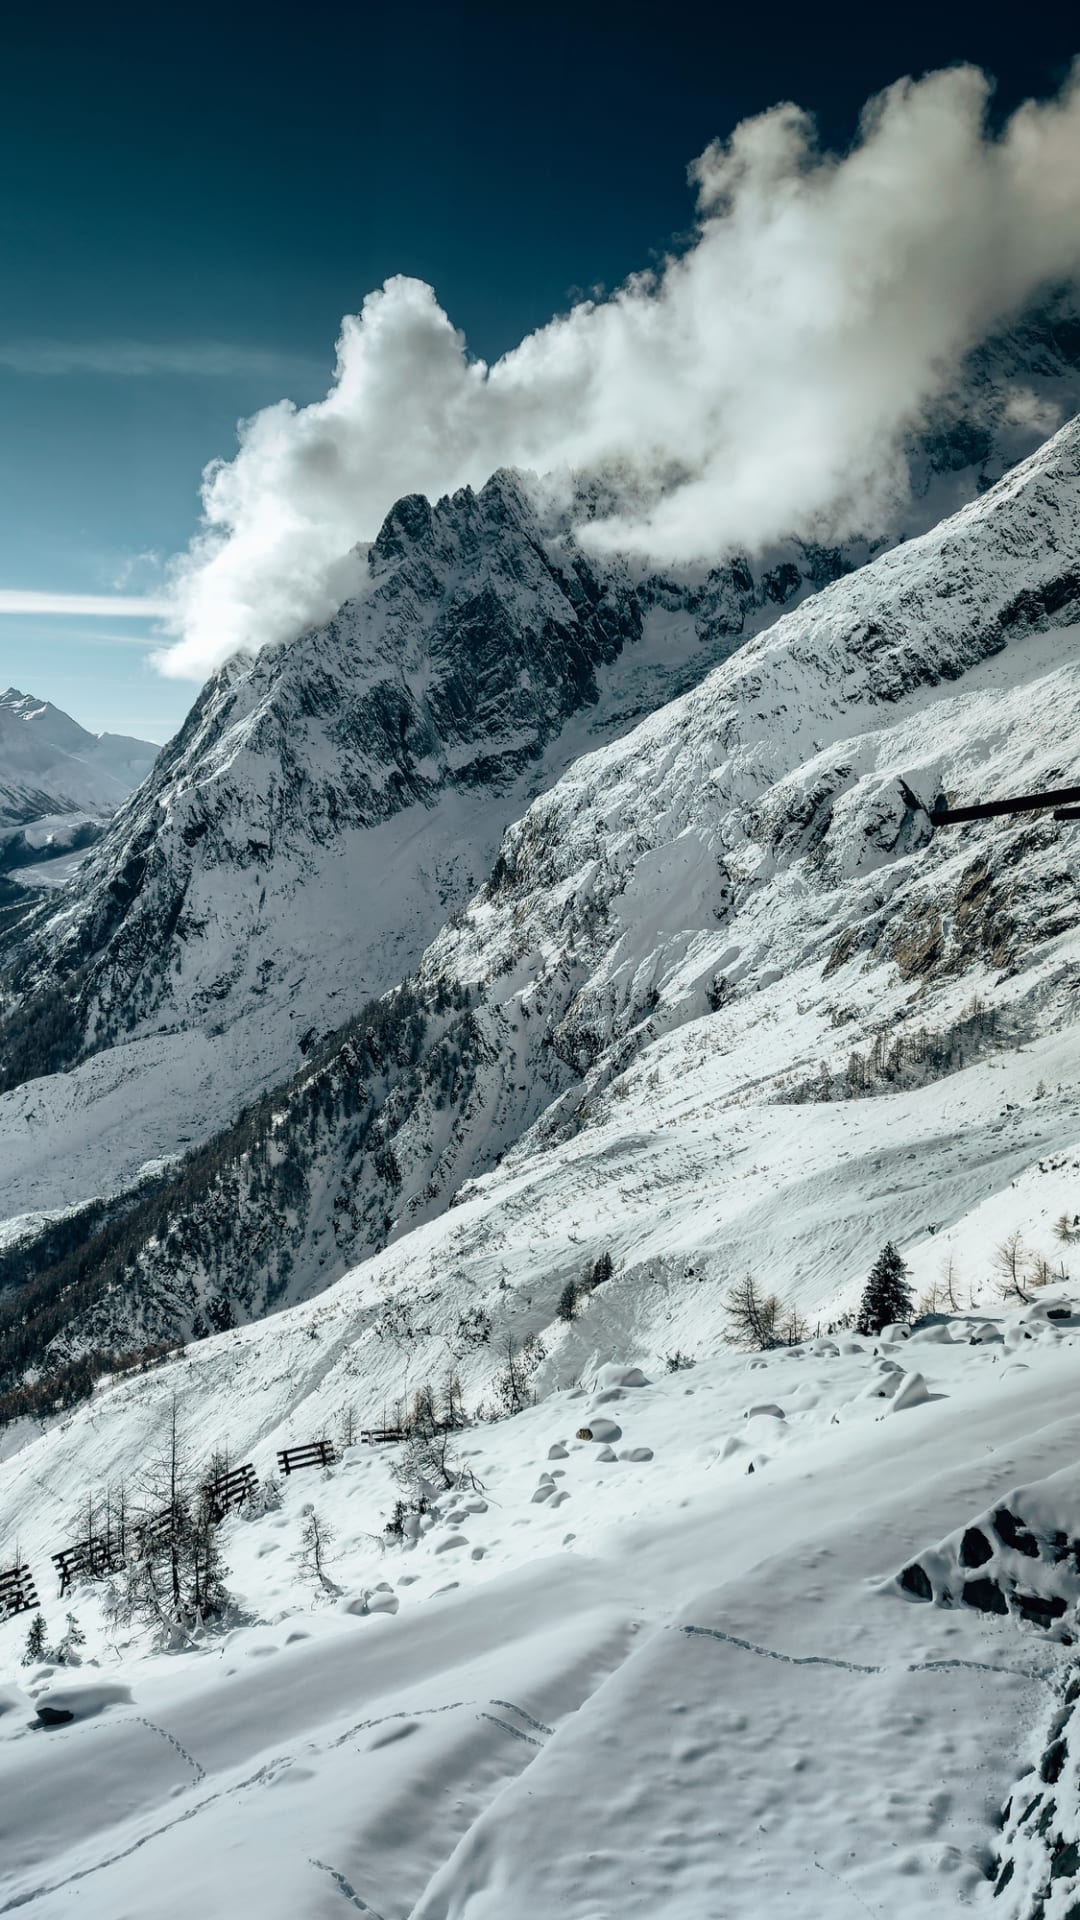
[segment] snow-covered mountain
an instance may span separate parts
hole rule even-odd
[[[91,1237],[77,1218],[48,1226],[33,1255],[35,1311],[9,1333],[9,1369],[83,1346],[126,1347],[252,1316],[319,1289],[363,1255],[390,1243],[395,1290],[433,1342],[452,1340],[462,1304],[453,1287],[438,1310],[426,1305],[433,1275],[457,1264],[450,1245],[518,1247],[499,1270],[527,1272],[543,1242],[546,1318],[579,1260],[577,1220],[595,1251],[615,1247],[647,1328],[689,1271],[718,1285],[738,1262],[781,1269],[805,1312],[829,1311],[860,1269],[868,1234],[913,1238],[967,1210],[984,1183],[1013,1177],[1077,1124],[1069,1074],[1078,893],[1065,830],[1042,818],[935,833],[917,800],[1072,783],[1078,694],[1074,658],[1080,587],[1074,535],[1080,498],[1080,423],[1075,423],[958,516],[817,594],[623,739],[578,761],[507,833],[487,884],[431,945],[412,980],[368,1008],[315,1050],[298,1074],[173,1171],[159,1169],[128,1211]],[[48,1084],[22,1090],[27,1156],[48,1127]],[[1004,1113],[996,1085],[1002,1055],[1017,1050],[1019,1099]],[[680,1342],[699,1332],[701,1297],[693,1288],[673,1316]],[[414,1229],[443,1215],[449,1240],[435,1256]],[[15,1246],[5,1271],[25,1279],[28,1255]],[[475,1302],[489,1315],[500,1304],[489,1280]],[[867,1159],[881,1191],[866,1200]]]
[[[210,1135],[298,1065],[312,1046],[410,971],[444,920],[484,881],[507,824],[586,748],[618,735],[731,651],[746,631],[851,563],[843,555],[801,548],[759,573],[736,561],[692,582],[631,581],[620,567],[597,571],[568,540],[546,535],[517,478],[502,474],[433,507],[418,497],[397,504],[369,553],[366,592],[290,647],[226,666],[202,693],[183,728],[66,891],[15,916],[0,937],[7,962],[7,1017],[2,1023],[2,1085],[20,1092],[0,1109],[0,1137],[12,1152],[11,1212],[68,1204],[131,1183],[143,1163]],[[27,1152],[26,1111],[48,1114],[52,1153]]]
[[[65,1207],[131,1187],[146,1167],[216,1133],[245,1105],[293,1073],[310,1049],[410,971],[449,913],[460,909],[490,869],[503,830],[582,753],[613,739],[691,685],[787,607],[868,559],[865,543],[842,550],[797,546],[672,578],[588,563],[554,518],[540,516],[512,475],[500,475],[476,496],[399,503],[369,554],[365,591],[329,624],[282,651],[231,664],[210,684],[148,782],[58,900],[0,912],[0,956],[8,994],[0,1018],[0,1086],[0,1152],[11,1169],[6,1203],[10,1216]],[[909,539],[994,480],[1080,400],[1080,335],[1072,303],[1063,299],[979,351],[929,431],[909,449],[913,494],[900,508],[892,539]]]
[[[78,814],[101,820],[110,816],[150,771],[158,752],[157,745],[119,734],[92,734],[49,702],[10,688],[0,695],[0,835],[7,837],[5,830],[28,826],[50,816]]]

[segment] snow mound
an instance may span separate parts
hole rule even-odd
[[[593,1392],[600,1393],[614,1389],[647,1387],[650,1383],[638,1365],[621,1365],[615,1362],[605,1362],[597,1367],[588,1384]]]

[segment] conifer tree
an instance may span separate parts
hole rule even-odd
[[[37,1664],[44,1660],[46,1656],[45,1624],[43,1616],[39,1611],[30,1626],[22,1658],[22,1665],[29,1666]]]
[[[598,1257],[586,1274],[584,1286],[590,1292],[597,1287],[604,1284],[611,1279],[613,1272],[613,1261],[610,1252],[605,1250]]]
[[[910,1319],[912,1311],[912,1293],[908,1281],[909,1269],[894,1244],[890,1240],[880,1252],[866,1283],[855,1328],[862,1335],[878,1334],[885,1326]]]
[[[560,1295],[557,1307],[558,1317],[566,1322],[572,1322],[576,1316],[579,1294],[579,1283],[572,1279],[567,1281]]]
[[[460,1430],[468,1425],[468,1417],[465,1410],[463,1386],[459,1375],[451,1369],[445,1378],[442,1394],[442,1408],[440,1422],[443,1430],[451,1432]]]
[[[131,1527],[131,1545],[108,1605],[113,1627],[137,1622],[155,1627],[164,1646],[190,1639],[192,1632],[227,1614],[230,1604],[224,1565],[216,1537],[217,1511],[210,1485],[196,1486],[180,1425],[175,1394],[161,1450],[146,1472],[142,1490],[152,1509]]]
[[[324,1563],[327,1552],[335,1537],[333,1528],[318,1515],[313,1505],[309,1503],[302,1509],[301,1547],[300,1562],[326,1590],[338,1591],[326,1575]]]
[[[58,1648],[50,1650],[51,1656],[60,1664],[80,1664],[81,1658],[78,1649],[85,1645],[85,1637],[73,1613],[69,1611],[66,1615],[66,1631]]]

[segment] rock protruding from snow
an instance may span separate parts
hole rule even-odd
[[[980,1611],[1007,1615],[1071,1642],[1076,1636],[1080,1606],[1080,1501],[1075,1468],[1067,1468],[1041,1482],[1009,1492],[997,1505],[960,1527],[936,1548],[924,1550],[898,1577],[900,1588],[907,1594],[945,1606],[963,1605]]]
[[[118,1682],[96,1681],[67,1686],[52,1687],[38,1695],[35,1702],[38,1718],[43,1726],[55,1726],[96,1716],[111,1706],[131,1705],[132,1693],[130,1686]]]

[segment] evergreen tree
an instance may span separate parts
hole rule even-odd
[[[613,1272],[613,1261],[610,1253],[606,1250],[598,1256],[596,1260],[587,1271],[583,1283],[584,1290],[589,1292],[611,1280]]]
[[[45,1625],[43,1615],[39,1612],[35,1616],[28,1633],[22,1660],[23,1666],[31,1666],[42,1662],[46,1656]]]
[[[459,1431],[469,1424],[464,1402],[464,1391],[460,1377],[456,1372],[450,1371],[447,1375],[443,1386],[441,1419],[440,1423],[444,1431]]]
[[[217,1532],[218,1516],[213,1498],[208,1488],[201,1488],[189,1514],[187,1529],[187,1560],[184,1599],[186,1617],[192,1624],[202,1626],[225,1615],[232,1602],[226,1583],[227,1572],[218,1542]]]
[[[217,1510],[210,1486],[196,1487],[180,1428],[177,1403],[174,1395],[162,1450],[145,1475],[142,1491],[152,1510],[130,1528],[131,1542],[118,1585],[114,1586],[108,1609],[114,1626],[137,1622],[155,1627],[163,1646],[189,1640],[193,1631],[226,1614],[230,1605],[225,1569],[216,1538]]]
[[[557,1308],[559,1318],[566,1322],[570,1322],[575,1319],[577,1310],[579,1291],[579,1284],[572,1279],[567,1281],[560,1295]]]
[[[85,1637],[73,1613],[68,1612],[66,1616],[66,1631],[58,1648],[51,1650],[51,1656],[60,1664],[80,1664],[81,1658],[78,1649],[85,1645]]]
[[[866,1283],[855,1328],[862,1335],[878,1334],[885,1326],[910,1319],[912,1311],[912,1292],[908,1283],[909,1269],[894,1244],[890,1240],[880,1252]]]
[[[529,1404],[528,1371],[521,1352],[512,1335],[508,1334],[505,1351],[505,1362],[493,1382],[496,1405],[503,1414],[512,1416]]]

